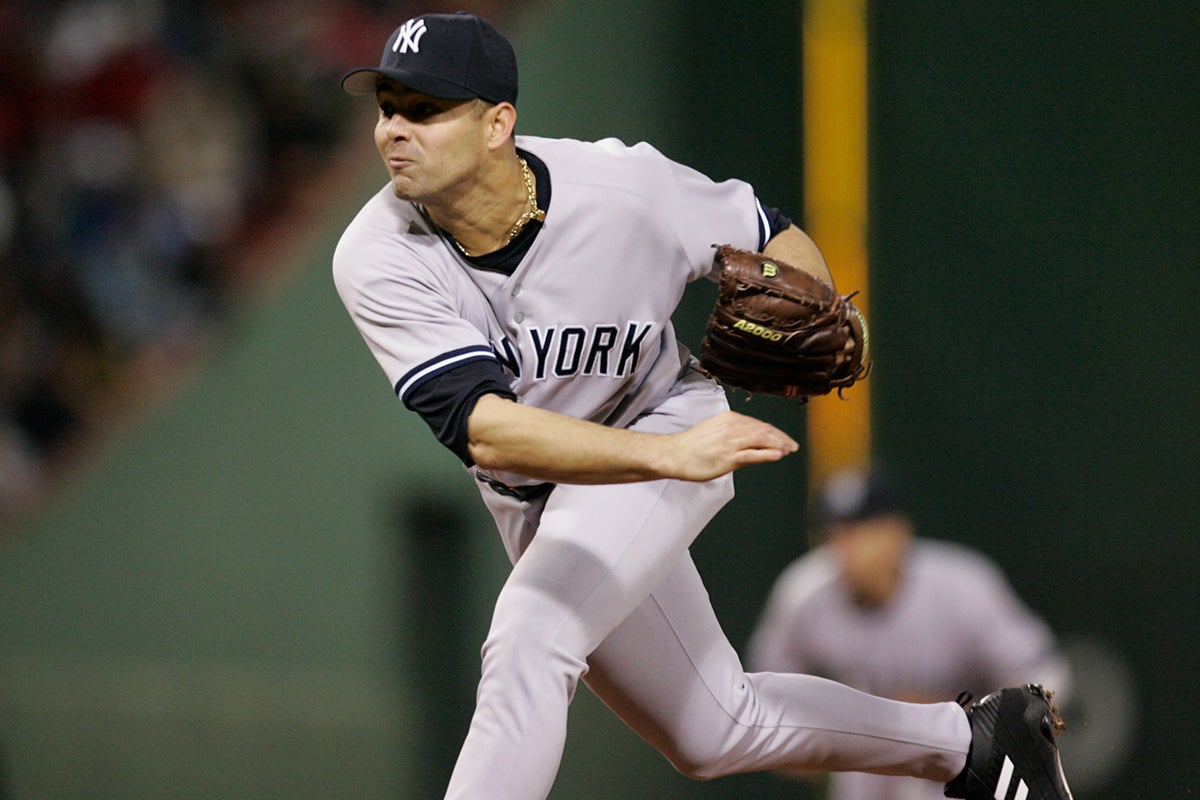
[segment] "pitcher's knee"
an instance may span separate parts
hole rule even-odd
[[[681,724],[674,724],[666,734],[666,745],[659,748],[677,771],[690,779],[705,781],[759,767],[764,750],[770,750],[770,726],[763,726],[758,714],[759,705],[757,687],[752,677],[744,674],[727,683],[723,694],[714,690],[707,705],[692,706],[692,719]]]
[[[729,774],[728,765],[731,752],[731,730],[709,731],[697,731],[678,737],[662,750],[663,754],[678,772],[689,779],[700,781],[707,781]]]
[[[680,774],[689,779],[703,782],[722,777],[723,773],[710,769],[707,765],[697,764],[689,764],[683,765],[679,763],[672,762],[673,765]]]

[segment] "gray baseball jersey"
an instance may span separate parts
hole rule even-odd
[[[865,609],[855,603],[840,577],[837,559],[828,547],[819,547],[793,562],[777,579],[749,645],[748,661],[753,669],[821,675],[885,697],[913,701],[948,700],[967,689],[979,697],[997,688],[1033,681],[1064,688],[1067,678],[1050,628],[1018,598],[998,568],[979,553],[956,544],[916,538],[905,563],[904,579],[894,600],[880,609]],[[872,775],[846,774],[832,778],[830,797],[834,800],[932,800],[944,797],[941,783]]]
[[[718,183],[666,158],[644,143],[629,148],[614,139],[594,143],[518,136],[517,147],[541,161],[553,176],[553,200],[541,229],[514,274],[464,266],[464,259],[416,205],[397,199],[386,186],[365,207],[343,236],[335,256],[335,281],[348,309],[401,399],[406,399],[433,376],[473,360],[497,361],[509,375],[513,392],[525,403],[594,422],[623,427],[671,391],[688,356],[676,343],[670,318],[687,284],[712,270],[713,242],[730,242],[749,249],[761,249],[769,235],[767,216],[748,184],[738,181]],[[507,484],[527,483],[520,475],[496,475]]]
[[[697,777],[779,768],[900,771],[946,781],[962,768],[970,736],[966,717],[954,703],[907,704],[876,698],[829,681],[804,675],[747,675],[721,629],[687,550],[698,533],[733,494],[731,474],[705,483],[663,480],[611,485],[535,485],[521,475],[478,473],[480,489],[515,566],[499,594],[483,650],[476,709],[445,797],[455,800],[539,800],[550,792],[565,739],[568,705],[581,678],[619,716],[685,773]],[[402,401],[424,417],[439,438],[473,468],[464,450],[464,411],[478,391],[493,391],[562,414],[646,433],[677,433],[729,408],[723,389],[689,367],[688,352],[676,343],[670,319],[687,283],[710,273],[714,242],[759,250],[781,224],[743,181],[715,182],[643,145],[517,137],[518,150],[534,170],[544,223],[532,223],[496,258],[467,259],[418,207],[395,198],[389,186],[370,199],[348,228],[334,255],[335,284],[350,314]]]

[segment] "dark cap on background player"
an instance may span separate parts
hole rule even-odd
[[[904,514],[905,510],[897,489],[886,470],[878,466],[859,468],[851,468],[834,473],[821,487],[811,503],[810,519],[813,532],[819,536],[827,534],[830,528],[838,524],[858,522],[880,516]]]
[[[518,88],[517,64],[514,50],[506,38],[486,19],[464,12],[453,14],[425,14],[406,21],[389,36],[378,67],[365,67],[350,71],[342,79],[341,85],[346,92],[356,95],[374,95],[379,78],[388,79],[430,96],[452,99],[472,99],[477,97],[492,103],[516,103]]]

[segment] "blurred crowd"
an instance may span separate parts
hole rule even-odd
[[[336,78],[348,67],[377,62],[381,44],[413,4],[314,0],[8,0],[0,5],[0,527],[37,501],[95,424],[96,410],[141,360],[185,358],[215,330],[232,298],[231,253],[285,204],[288,194],[320,168],[344,139],[349,115]]]

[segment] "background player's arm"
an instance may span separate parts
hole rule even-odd
[[[778,428],[754,418],[727,410],[688,429],[674,434],[652,434],[612,428],[518,403],[494,394],[485,394],[478,400],[468,419],[469,455],[480,468],[516,473],[551,482],[587,484],[620,483],[667,478],[706,481],[747,465],[777,460],[799,449],[797,442]]]
[[[833,278],[823,256],[811,238],[798,227],[791,225],[770,239],[762,250],[764,254],[801,269],[813,275],[832,287],[834,286]]]

